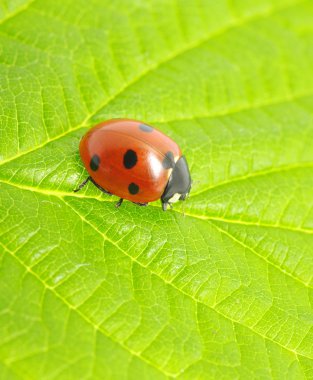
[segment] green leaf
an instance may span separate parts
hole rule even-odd
[[[172,0],[102,1],[4,0],[0,4],[0,184],[0,379],[237,379],[313,379],[313,1],[281,0]],[[153,124],[178,142],[189,162],[194,185],[184,212],[181,204],[164,214],[157,202],[144,209],[127,202],[119,209],[114,208],[115,199],[102,194],[92,185],[78,193],[71,192],[87,175],[78,153],[79,140],[89,127],[102,120],[114,117],[136,118]]]

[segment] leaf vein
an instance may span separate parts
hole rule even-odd
[[[4,23],[20,14],[21,13],[29,9],[32,4],[35,3],[36,0],[31,0],[27,3],[26,3],[20,7],[15,10],[15,11],[8,14],[6,18],[5,16],[1,21],[0,19],[0,25],[4,24]]]
[[[172,283],[166,280],[158,273],[148,268],[152,273],[163,281],[167,284],[171,286],[179,292],[191,299],[197,303],[198,302],[202,304],[211,309],[226,319],[243,326],[249,329],[256,334],[280,346],[291,353],[296,354],[309,359],[313,359],[313,357],[307,356],[292,349],[284,345],[279,342],[272,339],[268,336],[264,335],[260,332],[253,329],[251,326],[243,324],[241,321],[234,319],[228,315],[224,314],[220,311],[216,309],[212,306],[205,303],[195,298],[190,294],[183,291]],[[147,269],[142,263],[134,258],[107,236],[99,230],[89,221],[76,210],[67,202],[61,198],[64,203],[86,223],[105,239],[112,244],[119,250],[132,260],[142,267]],[[249,247],[246,248],[250,249]]]
[[[72,310],[77,314],[97,331],[101,332],[102,334],[113,342],[119,345],[126,351],[134,357],[136,357],[144,362],[150,366],[156,369],[165,376],[172,377],[172,375],[163,371],[147,359],[141,356],[137,353],[133,351],[122,343],[114,339],[104,330],[98,325],[95,325],[92,320],[91,320],[75,306],[69,302],[59,293],[52,287],[48,285],[45,281],[41,279],[41,277],[29,267],[17,256],[4,245],[0,241],[0,245],[21,265],[26,269],[28,273],[32,274],[44,287],[46,289],[50,291],[66,305],[70,309],[68,310]]]

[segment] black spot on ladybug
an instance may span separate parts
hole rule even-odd
[[[139,191],[139,187],[138,185],[134,183],[130,183],[128,187],[128,189],[129,193],[134,195],[138,193]]]
[[[136,164],[138,159],[137,160],[137,156],[136,152],[130,149],[124,154],[123,163],[125,168],[129,169],[133,168]]]
[[[162,162],[162,165],[164,169],[169,169],[174,167],[175,166],[175,162],[173,153],[170,151],[168,152],[167,152]]]
[[[140,124],[139,127],[142,131],[147,132],[148,132],[148,133],[153,131],[153,128],[150,126],[144,124]]]
[[[94,171],[96,171],[99,167],[100,161],[100,157],[96,154],[92,156],[90,163],[90,168]]]

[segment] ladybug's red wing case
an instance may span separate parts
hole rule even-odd
[[[80,154],[88,172],[95,183],[110,193],[137,203],[145,203],[160,199],[166,187],[175,164],[181,155],[180,149],[176,143],[164,134],[145,124],[133,120],[117,119],[102,123],[91,129],[83,138],[80,144]]]

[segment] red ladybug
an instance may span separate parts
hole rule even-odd
[[[145,206],[150,202],[160,199],[164,212],[169,205],[180,200],[185,200],[191,189],[191,179],[187,161],[181,153],[179,146],[167,136],[154,128],[140,121],[125,119],[113,119],[99,124],[89,130],[83,137],[80,143],[80,154],[83,162],[90,176],[74,191],[76,192],[83,188],[89,180],[106,194],[119,196],[120,198],[115,207],[119,207],[124,198],[140,206]]]

